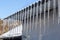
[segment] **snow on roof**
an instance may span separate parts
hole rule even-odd
[[[1,35],[0,34],[0,38],[10,37],[21,36],[22,34],[22,23],[20,26],[16,27],[13,29]]]

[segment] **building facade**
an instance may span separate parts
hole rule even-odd
[[[60,28],[60,18],[59,20],[60,16],[59,18],[60,10],[60,5],[59,0],[44,0],[36,2],[35,3],[31,5],[16,13],[4,19],[5,20],[11,20],[13,24],[14,20],[20,21],[18,22],[22,24],[22,40],[60,40],[59,36],[60,38],[60,30],[59,32]],[[9,26],[11,24],[9,21]],[[10,27],[9,29],[11,29]]]

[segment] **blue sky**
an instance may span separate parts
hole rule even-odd
[[[28,6],[36,1],[39,1],[37,0],[0,0],[0,18],[2,18],[2,19],[7,17],[7,16],[11,15],[20,10],[23,8],[26,8],[24,7]]]

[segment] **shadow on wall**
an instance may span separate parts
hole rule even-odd
[[[18,36],[20,37],[8,38],[2,39],[5,40],[22,40],[22,36]]]

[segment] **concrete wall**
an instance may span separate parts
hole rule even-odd
[[[28,19],[25,23],[24,21],[23,30],[23,40],[60,40],[59,36],[60,38],[60,30],[59,32],[60,28],[58,22],[58,14],[57,10],[54,14],[53,12],[53,11],[54,10],[50,11],[49,15],[49,19],[48,18],[48,13],[46,13],[45,24],[44,26],[44,14],[42,12],[41,16],[42,14],[41,18],[41,22],[40,19],[40,15],[37,20],[36,15],[33,20],[33,16],[30,21],[30,19]],[[48,19],[49,21],[48,23]],[[54,18],[53,16],[54,15]]]
[[[41,10],[40,11],[41,14],[38,14],[39,12],[38,12],[38,6],[36,7],[37,9],[35,9],[33,8],[33,10],[30,11],[30,15],[33,15],[33,16],[24,20],[24,22],[23,22],[23,31],[22,32],[23,32],[23,37],[22,38],[23,40],[60,40],[59,36],[60,37],[60,31],[59,30],[60,30],[60,26],[58,22],[59,18],[58,18],[59,16],[58,16],[58,8],[56,9],[56,6],[59,6],[55,4],[58,2],[56,0],[55,1],[53,0],[53,2],[51,4],[50,7],[52,7],[52,10],[49,9],[47,12],[44,13],[44,11],[42,11],[42,13],[41,13]],[[35,10],[36,10],[36,15],[34,16]],[[44,7],[41,8],[40,9],[44,10]],[[49,11],[49,15],[48,15],[48,11]],[[54,3],[54,6],[53,6],[53,3]],[[32,13],[32,11],[34,12]],[[27,12],[27,13],[29,13]],[[56,2],[56,3],[55,2]],[[45,4],[44,4],[45,5]],[[48,4],[47,5],[48,5]],[[50,11],[49,10],[50,10]],[[31,13],[32,13],[32,14]],[[45,16],[44,16],[45,15]]]
[[[60,6],[59,6],[59,10],[57,10],[57,11],[55,10],[58,5],[57,6],[55,2],[57,2],[57,0],[51,0],[47,2],[47,4],[45,4],[45,2],[42,3],[40,2],[38,4],[37,2],[35,4],[33,4],[19,12],[17,12],[18,13],[11,17],[11,18],[15,18],[16,19],[19,18],[19,20],[21,20],[22,21],[23,29],[22,31],[23,33],[22,33],[22,40],[60,40],[59,36],[60,37],[59,33],[60,34],[59,30],[60,30],[60,27],[59,27],[60,25],[58,24],[58,11],[59,11],[60,14]],[[52,9],[52,11],[49,11],[50,9]],[[49,11],[49,16],[48,16],[48,11]],[[44,18],[44,14],[46,14]],[[44,11],[48,10],[47,12]],[[50,5],[49,5],[49,2],[50,2]],[[47,6],[46,8],[44,6]],[[60,2],[60,1],[58,2],[60,4],[59,2]],[[50,9],[47,8],[50,8]],[[54,2],[54,1],[56,1]],[[54,5],[53,4],[54,3]],[[44,9],[46,9],[44,10]],[[18,15],[18,14],[20,14]],[[50,1],[51,1],[51,2]],[[45,12],[45,13],[44,12]],[[33,15],[33,16],[32,16]],[[9,18],[9,17],[8,18]]]

